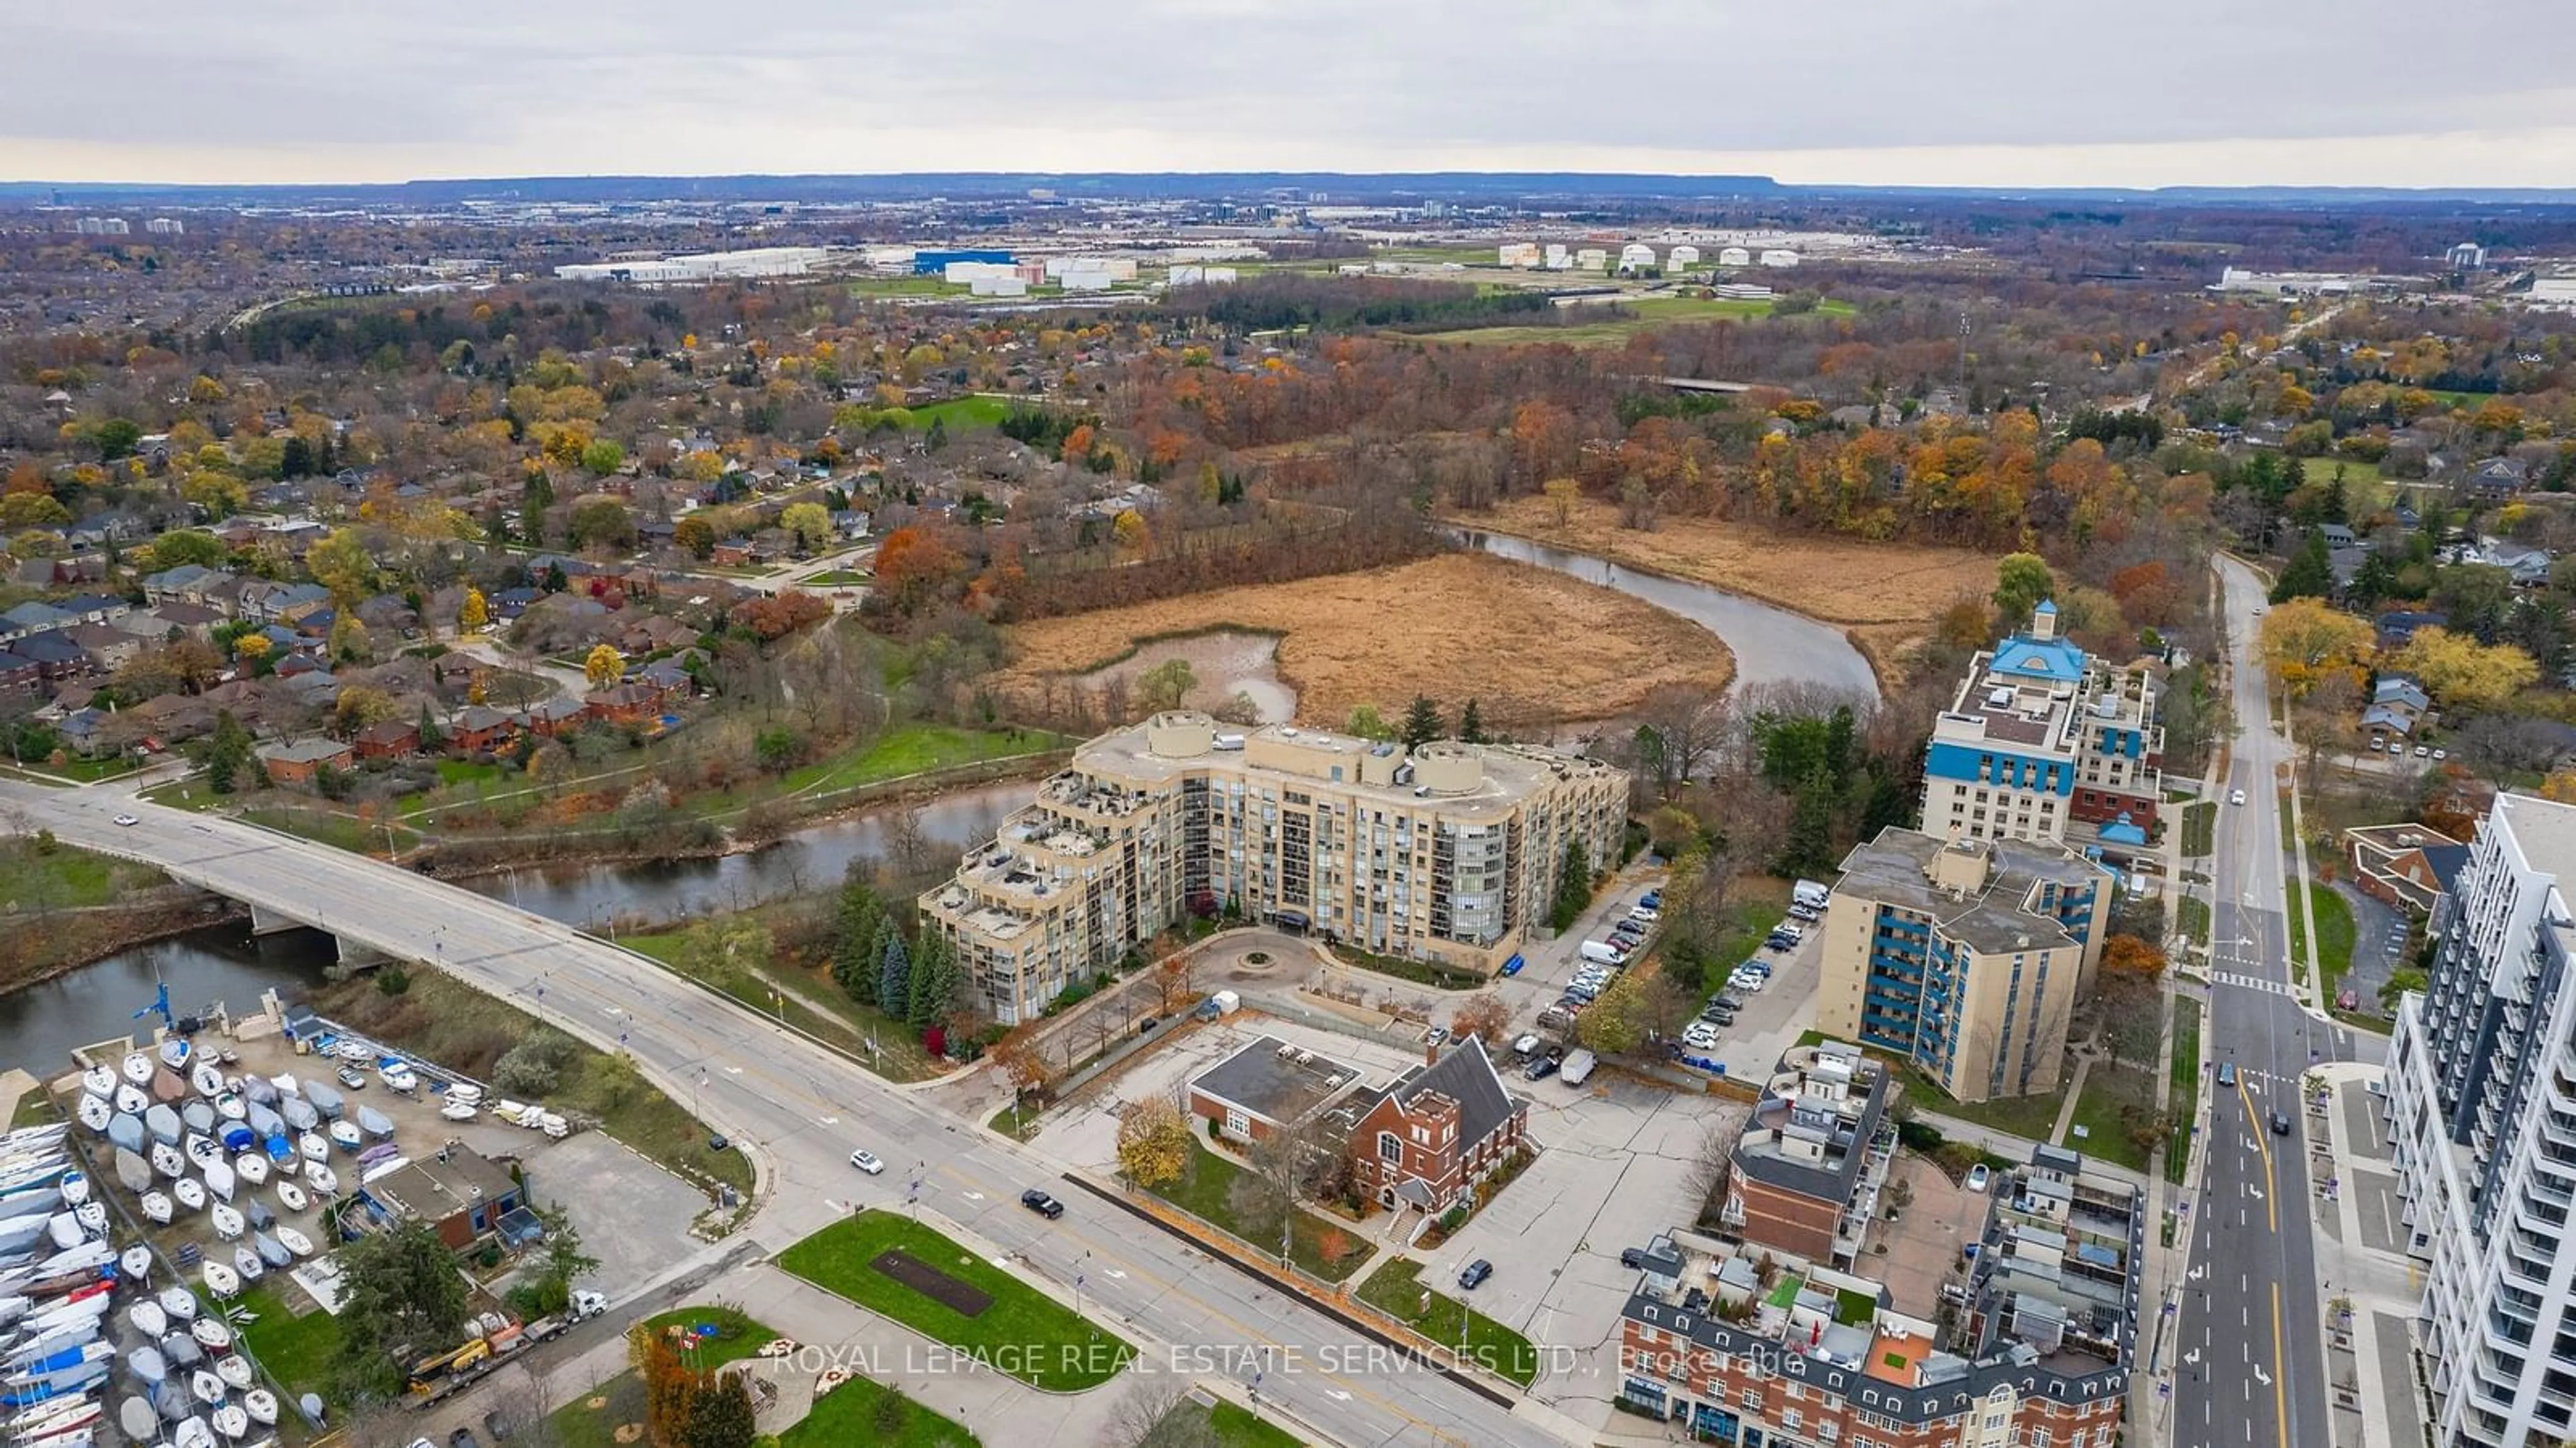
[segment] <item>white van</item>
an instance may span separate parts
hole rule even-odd
[[[1825,908],[1831,897],[1829,886],[1809,880],[1801,879],[1793,883],[1792,902],[1819,911]]]
[[[1568,1054],[1562,1063],[1559,1073],[1562,1080],[1569,1086],[1581,1086],[1595,1068],[1598,1058],[1588,1049],[1577,1049]]]
[[[1626,958],[1626,953],[1610,943],[1594,940],[1587,940],[1580,946],[1580,955],[1583,960],[1613,966],[1623,964]]]

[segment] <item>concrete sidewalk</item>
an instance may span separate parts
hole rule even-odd
[[[2393,1182],[2380,1113],[2382,1099],[2369,1089],[2383,1077],[2375,1064],[2335,1062],[2309,1072],[2305,1097],[2306,1123],[2312,1133],[2322,1132],[2321,1151],[2312,1157],[2308,1201],[2315,1223],[2320,1287],[2330,1308],[2324,1318],[2329,1398],[2334,1414],[2337,1448],[2409,1448],[2422,1441],[2420,1409],[2411,1368],[2414,1352],[2412,1329],[2421,1297],[2418,1267],[2402,1250],[2403,1221],[2391,1220]],[[2331,1196],[2322,1187],[2326,1178],[2335,1182]]]

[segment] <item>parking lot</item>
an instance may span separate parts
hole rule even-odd
[[[1537,1160],[1454,1238],[1430,1254],[1424,1281],[1472,1300],[1478,1310],[1519,1330],[1535,1344],[1569,1351],[1548,1356],[1533,1395],[1589,1424],[1604,1423],[1619,1389],[1617,1320],[1638,1276],[1620,1265],[1620,1253],[1694,1218],[1698,1205],[1688,1188],[1693,1168],[1713,1137],[1731,1142],[1744,1119],[1745,1107],[1719,1098],[1685,1095],[1605,1074],[1579,1090],[1554,1079],[1514,1085],[1532,1103],[1530,1133],[1544,1148]],[[1494,1274],[1471,1293],[1458,1294],[1456,1278],[1466,1263],[1482,1258],[1495,1264]]]

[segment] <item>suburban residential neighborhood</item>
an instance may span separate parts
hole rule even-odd
[[[0,1402],[13,1445],[302,1443],[1446,1448],[2532,1445],[2567,1437],[2576,1397],[2529,1345],[2568,1296],[2550,1059],[2570,1043],[2562,873],[2576,853],[2576,233],[2557,194],[1839,189],[1760,177],[1506,173],[632,176],[188,186],[0,183],[0,979],[8,1133],[0,1154]]]

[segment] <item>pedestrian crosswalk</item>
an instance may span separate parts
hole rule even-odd
[[[2211,979],[2214,985],[2229,986],[2289,997],[2295,993],[2288,984],[2280,980],[2223,972],[2212,972]]]

